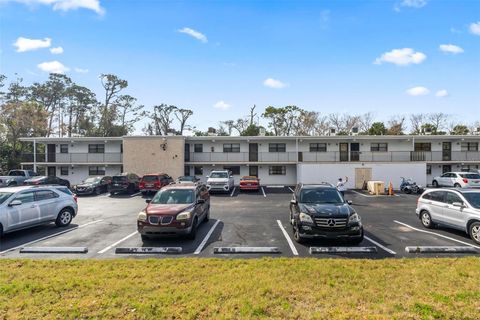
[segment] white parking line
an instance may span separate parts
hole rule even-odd
[[[277,222],[289,245],[293,254],[294,255],[298,256],[298,252],[293,242],[289,236],[287,232],[283,226],[280,220],[277,220]]]
[[[135,193],[131,195],[130,196],[130,197],[134,197],[139,195],[142,193],[138,192],[136,193]]]
[[[265,188],[261,187],[262,192],[264,197],[266,198],[266,194],[264,189]]]
[[[233,197],[234,193],[235,193],[236,187],[234,187],[231,194],[230,193],[230,197]]]
[[[289,190],[293,193],[294,193],[294,190],[290,187],[288,187]]]
[[[132,237],[138,233],[137,230],[129,235],[123,238],[109,246],[105,248],[98,252],[98,254],[102,254],[106,252],[115,246]]]
[[[396,252],[382,245],[376,241],[366,236],[364,236],[364,240],[365,239],[368,241],[381,248],[385,251],[393,255],[396,255]]]
[[[374,197],[378,197],[375,195],[366,195],[362,193],[355,190],[351,190],[352,192],[364,197],[370,198]]]
[[[67,233],[71,232],[80,228],[97,223],[103,221],[103,219],[99,219],[99,220],[90,221],[90,222],[65,230],[59,232],[42,238],[31,241],[15,247],[0,252],[0,255],[13,251],[32,244],[45,240]]]
[[[457,239],[446,236],[433,232],[420,229],[414,227],[399,221],[395,220],[393,221],[396,223],[402,225],[413,230],[425,233],[434,235],[456,242],[470,246],[475,248],[480,249],[480,247],[478,246],[476,246],[466,242],[458,240]]]
[[[213,232],[220,221],[221,220],[217,220],[213,226],[211,227],[209,231],[200,244],[197,248],[194,253],[196,255],[200,254],[207,242]]]

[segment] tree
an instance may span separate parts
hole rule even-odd
[[[193,111],[188,109],[177,108],[174,114],[176,118],[177,118],[180,124],[180,129],[179,131],[180,135],[183,135],[183,132],[185,128],[187,121],[193,114]]]
[[[254,124],[254,120],[257,115],[254,111],[256,109],[256,105],[254,105],[254,106],[250,108],[249,118],[250,122],[249,120],[249,126],[255,125]]]
[[[268,106],[262,116],[269,121],[269,126],[273,131],[274,135],[279,136],[289,136],[293,130],[296,126],[296,122],[300,115],[301,109],[296,106],[289,106],[277,108],[272,106]]]
[[[411,133],[413,134],[417,134],[417,135],[422,133],[422,125],[425,119],[425,115],[420,113],[421,114],[412,114],[410,115]]]
[[[100,77],[102,86],[105,91],[105,98],[104,103],[101,107],[100,120],[99,126],[100,132],[102,136],[111,136],[113,126],[117,117],[117,112],[116,105],[113,103],[118,96],[119,93],[128,86],[128,82],[112,74],[102,74]]]
[[[468,135],[470,131],[466,125],[458,124],[454,126],[450,133],[452,135]]]
[[[239,135],[244,136],[258,136],[260,131],[260,127],[254,124],[250,125]]]
[[[364,133],[369,131],[372,126],[372,125],[374,122],[374,116],[372,112],[369,112],[359,116],[359,131]]]
[[[319,113],[314,111],[308,111],[301,109],[300,114],[294,124],[294,134],[297,136],[310,136],[315,135],[319,120]]]
[[[387,132],[387,130],[383,122],[374,122],[369,129],[368,132],[369,135],[385,135]]]
[[[123,135],[125,135],[132,131],[134,124],[140,120],[145,116],[145,112],[141,112],[144,107],[143,105],[137,105],[137,99],[129,95],[120,95],[115,101],[116,108],[118,113],[120,130],[123,131]]]
[[[171,129],[171,125],[173,121],[173,115],[177,108],[176,106],[164,104],[154,106],[154,110],[151,116],[153,120],[155,132],[156,135],[168,135],[169,130]]]
[[[447,121],[450,117],[450,115],[440,112],[436,112],[438,113],[431,113],[427,115],[428,120],[432,125],[434,129],[435,127],[435,134],[440,134],[445,128]]]
[[[67,133],[68,137],[72,137],[72,133],[77,134],[83,133],[82,131],[86,129],[86,131],[91,130],[91,126],[87,125],[89,123],[88,120],[92,120],[90,113],[97,102],[96,98],[94,93],[87,88],[79,85],[73,84],[66,90],[66,94],[68,98],[67,113],[68,120]]]
[[[403,116],[392,116],[388,122],[388,126],[387,133],[389,135],[403,135],[405,130],[405,117]]]

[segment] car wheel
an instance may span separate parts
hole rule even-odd
[[[472,240],[478,244],[480,244],[480,222],[473,222],[469,227],[469,234]]]
[[[73,213],[71,209],[65,208],[63,209],[62,209],[58,215],[56,220],[55,223],[58,227],[63,227],[68,226],[71,222],[73,218]]]
[[[456,188],[461,188],[461,185],[459,183],[455,183],[454,186]]]
[[[433,187],[437,188],[439,186],[437,181],[434,180],[432,183]]]
[[[412,192],[413,191],[409,188],[405,188],[404,191],[406,194],[411,194]]]
[[[305,242],[305,239],[301,237],[297,227],[294,227],[293,232],[294,230],[294,236],[293,234],[294,239],[297,243],[301,243],[300,244]]]
[[[198,220],[196,216],[193,222],[192,228],[190,232],[187,237],[188,239],[193,240],[195,239],[197,231]]]
[[[293,218],[292,210],[290,209],[289,217],[289,221],[292,226],[293,226],[294,219]]]
[[[431,216],[428,211],[424,210],[420,213],[420,217],[422,225],[426,228],[433,228],[433,223],[431,217]]]

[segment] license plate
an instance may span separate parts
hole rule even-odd
[[[248,185],[247,183],[247,186],[251,186],[253,185],[249,183]]]
[[[146,184],[146,187],[153,187],[153,184]]]

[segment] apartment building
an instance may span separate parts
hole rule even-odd
[[[110,175],[123,171],[134,172],[140,175],[152,172],[166,172],[175,177],[182,175],[195,175],[204,180],[212,170],[226,169],[231,170],[237,183],[242,175],[257,175],[263,185],[293,185],[298,182],[312,183],[321,181],[336,182],[339,177],[349,177],[348,187],[353,188],[361,188],[365,180],[380,180],[393,183],[394,187],[399,187],[401,176],[412,178],[420,184],[431,183],[433,177],[449,171],[471,171],[480,169],[479,136],[406,136],[332,136],[310,137],[274,137],[268,136],[246,137],[230,137],[216,136],[194,137],[172,136],[163,137],[131,136],[107,138],[27,138],[22,140],[42,145],[44,152],[35,156],[25,155],[27,161],[22,162],[23,167],[34,167],[38,171],[61,176],[70,180],[73,185],[90,175],[105,174]]]

